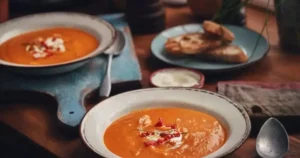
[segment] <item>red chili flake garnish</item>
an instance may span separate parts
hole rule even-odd
[[[172,136],[173,135],[169,134],[168,135],[164,137],[166,140],[167,138],[167,140],[172,138]]]
[[[144,145],[147,146],[153,146],[157,144],[155,141],[147,141],[149,142],[144,142]]]
[[[178,132],[173,135],[176,137],[180,137],[180,133]]]
[[[174,135],[173,134],[169,134],[168,137],[169,139],[174,138]]]
[[[49,48],[45,42],[46,41],[42,41],[41,44],[41,45],[47,49],[49,49]]]
[[[151,131],[151,135],[154,135],[156,133],[152,132]]]
[[[162,127],[163,125],[162,119],[160,118],[159,117],[157,124],[156,122],[155,127]]]
[[[165,133],[160,133],[160,137],[165,137],[169,135]]]
[[[50,52],[51,53],[47,53],[47,57],[50,56],[52,56],[54,54]]]
[[[162,144],[164,141],[165,140],[161,138],[157,140],[156,143],[158,144]]]
[[[170,139],[170,138],[166,136],[167,137],[162,138],[166,141]]]
[[[41,41],[41,45],[45,46],[46,44],[46,42],[45,41]]]
[[[146,137],[146,133],[141,133],[140,136],[142,137]]]
[[[141,137],[145,137],[150,135],[150,133],[146,132],[142,133],[141,132]]]

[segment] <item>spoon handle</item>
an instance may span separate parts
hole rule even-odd
[[[114,55],[110,54],[108,55],[108,59],[105,75],[102,81],[102,83],[100,87],[100,97],[108,97],[110,95],[111,89],[111,64],[113,56]]]

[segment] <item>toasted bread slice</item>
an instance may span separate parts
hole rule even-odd
[[[200,54],[205,51],[209,49],[221,46],[222,42],[219,38],[211,37],[203,33],[189,33],[187,34],[186,34],[170,38],[169,38],[165,44],[165,49],[167,53],[174,55],[191,55]]]
[[[213,60],[221,61],[229,63],[243,63],[248,61],[248,58],[246,54],[242,49],[237,46],[231,45],[225,45],[214,49],[212,49],[205,53],[204,56],[210,59],[215,59]]]
[[[235,38],[235,36],[230,30],[223,26],[212,21],[210,21],[206,20],[205,22],[204,20],[202,27],[203,25],[203,28],[206,33],[219,36],[224,40],[228,42],[232,42]]]

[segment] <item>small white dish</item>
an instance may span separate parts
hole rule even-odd
[[[205,79],[203,74],[197,71],[183,68],[164,68],[166,69],[161,69],[156,71],[151,74],[150,78],[150,82],[152,86],[157,87],[162,87],[160,88],[167,87],[178,87],[197,88],[202,88],[204,84],[204,81]]]
[[[39,30],[48,28],[61,27],[67,27],[76,28],[89,33],[99,40],[100,44],[94,51],[83,57],[73,60],[61,63],[56,64],[42,65],[30,65],[18,64],[5,61],[0,59],[0,64],[6,67],[11,70],[22,73],[26,74],[43,75],[49,75],[62,73],[70,71],[82,66],[88,62],[89,60],[103,52],[107,49],[112,45],[116,38],[116,32],[113,26],[109,23],[97,17],[85,14],[80,13],[62,12],[53,12],[49,13],[42,13],[31,15],[29,15],[7,21],[7,22],[0,24],[0,45],[11,38],[24,33]]]
[[[145,89],[128,92],[111,97],[95,106],[86,114],[82,121],[80,129],[81,138],[88,147],[96,153],[104,157],[111,158],[118,158],[118,156],[108,150],[103,139],[106,129],[116,120],[132,111],[148,108],[169,107],[177,107],[193,109],[207,113],[214,116],[216,118],[223,124],[227,132],[228,138],[224,145],[216,151],[206,156],[208,158],[223,157],[233,152],[242,145],[249,135],[251,129],[251,125],[249,117],[245,109],[240,105],[219,94],[200,89],[188,88],[153,88],[149,89]]]

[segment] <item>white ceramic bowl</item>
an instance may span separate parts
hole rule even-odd
[[[116,33],[114,27],[106,21],[94,16],[84,14],[80,13],[62,12],[53,12],[49,13],[43,13],[25,16],[7,21],[7,22],[0,24],[0,45],[11,38],[24,33],[37,30],[56,27],[67,27],[76,28],[89,33],[100,41],[100,45],[94,51],[87,55],[83,57],[73,60],[61,63],[40,66],[36,65],[26,65],[13,63],[5,61],[0,59],[0,64],[14,71],[27,74],[42,75],[46,75],[57,74],[67,72],[75,69],[82,66],[86,63],[92,58],[103,52],[111,46],[116,38]]]
[[[128,92],[110,98],[98,104],[88,112],[82,121],[80,129],[81,136],[86,145],[95,152],[103,157],[112,158],[119,157],[108,150],[104,143],[103,136],[108,126],[117,119],[131,112],[131,111],[145,108],[166,107],[177,107],[188,108],[205,112],[212,115],[218,119],[225,127],[229,138],[221,148],[211,154],[206,156],[206,158],[211,158],[222,157],[231,153],[241,146],[248,136],[251,129],[251,123],[248,114],[242,106],[233,102],[225,97],[215,93],[199,89],[187,88],[154,88],[150,89],[146,89]]]

